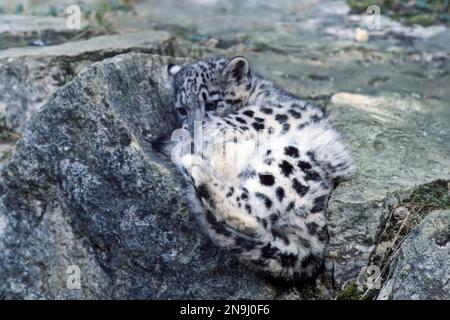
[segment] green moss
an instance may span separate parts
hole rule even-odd
[[[262,38],[258,38],[256,39],[250,43],[250,47],[257,52],[262,51],[270,50],[271,48],[270,44],[270,40]]]
[[[0,143],[8,143],[17,140],[18,136],[18,135],[3,125],[0,125]]]
[[[16,6],[14,12],[14,14],[18,15],[24,13],[24,8],[22,4],[20,4]]]
[[[398,0],[364,0],[360,1],[356,0],[347,0],[347,4],[351,7],[352,11],[358,13],[365,13],[367,9],[370,5],[378,5],[381,9],[381,13],[389,16],[393,19],[409,25],[417,24],[424,26],[428,26],[436,24],[448,24],[450,21],[450,8],[448,0],[424,0],[420,1]]]
[[[362,296],[363,292],[360,291],[357,284],[356,283],[353,283],[346,285],[336,297],[337,300],[360,300]]]
[[[190,41],[194,39],[197,32],[194,28],[193,28],[177,25],[170,25],[165,27],[170,31],[172,37],[178,38]]]
[[[440,210],[438,209],[446,210],[450,209],[450,181],[444,180],[436,180],[436,181],[423,185],[414,190],[411,194],[402,204],[414,210],[422,217],[427,214],[434,210]]]
[[[132,6],[127,4],[123,1],[119,0],[104,0],[93,3],[93,5],[80,4],[81,10],[83,14],[87,19],[89,23],[85,31],[87,32],[91,32],[94,34],[111,34],[116,33],[116,29],[114,23],[113,24],[114,19],[113,18],[117,16],[119,12],[127,12],[132,10]],[[61,7],[54,7],[49,11],[49,15],[60,15]]]
[[[407,209],[407,220],[404,224],[402,220],[397,222],[393,216],[389,222],[386,229],[380,238],[380,242],[385,241],[392,241],[397,237],[395,245],[421,222],[427,214],[435,210],[450,210],[450,181],[444,180],[437,180],[432,182],[422,185],[413,190],[407,197],[396,206],[396,208],[402,207]],[[394,207],[392,211],[396,211]],[[386,256],[384,261],[387,261]]]
[[[417,187],[408,194],[398,195],[398,202],[392,210],[390,218],[386,223],[385,229],[379,237],[378,246],[371,258],[371,263],[379,266],[382,271],[382,275],[381,279],[386,279],[386,275],[389,271],[389,267],[395,256],[394,254],[397,250],[405,237],[417,227],[428,214],[435,210],[450,210],[450,181],[446,180],[437,180]],[[395,215],[397,209],[404,214]],[[370,293],[366,296],[372,296]]]
[[[321,291],[319,288],[318,289],[315,283],[313,284],[309,284],[301,287],[300,290],[300,295],[302,300],[324,300],[328,299]]]
[[[353,11],[361,13],[366,12],[367,8],[372,5],[377,5],[381,7],[391,7],[395,1],[391,0],[347,0],[347,4],[350,6]]]
[[[408,25],[416,25],[414,24],[420,25],[426,27],[439,23],[439,16],[433,13],[422,13],[416,14],[400,13],[396,13],[392,15],[392,18],[401,22]]]

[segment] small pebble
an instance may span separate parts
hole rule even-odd
[[[407,215],[409,215],[409,210],[405,207],[401,206],[396,208],[393,213],[393,216],[396,221],[399,221],[404,220]]]
[[[367,42],[369,39],[369,35],[367,31],[363,29],[357,28],[355,31],[355,40],[359,42]]]

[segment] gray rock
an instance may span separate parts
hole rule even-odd
[[[86,36],[90,35],[83,30],[72,30],[66,27],[66,18],[60,17],[43,17],[33,16],[11,15],[0,15],[0,50],[13,47],[18,47],[34,45],[34,46],[49,45],[53,45],[69,41],[73,39],[86,37]]]
[[[381,93],[377,96],[343,93],[333,95],[329,106],[330,118],[353,149],[359,172],[355,178],[339,186],[332,195],[328,209],[328,219],[330,235],[330,243],[328,247],[328,261],[333,264],[335,284],[340,287],[347,281],[354,281],[362,270],[368,265],[376,241],[393,206],[398,203],[400,192],[412,189],[418,185],[440,179],[450,179],[450,130],[448,122],[450,111],[446,102],[430,99],[424,100],[391,93]]]
[[[410,235],[405,239],[400,248],[396,259],[391,266],[390,277],[383,287],[379,295],[378,299],[389,299],[400,300],[407,299],[422,300],[427,299],[446,300],[450,299],[450,210],[444,210],[431,212]]]
[[[3,171],[1,187],[0,214],[0,298],[149,298],[159,299],[178,298],[237,298],[270,299],[282,293],[215,247],[201,231],[189,210],[183,195],[184,186],[171,162],[153,151],[151,144],[158,135],[170,133],[174,126],[174,116],[169,110],[170,93],[161,67],[169,62],[184,63],[171,58],[135,53],[122,55],[93,64],[52,95],[48,102],[30,121],[17,145],[14,153]],[[77,289],[77,275],[80,275],[81,289]]]
[[[94,62],[126,52],[138,52],[171,55],[175,54],[173,43],[169,39],[169,34],[161,31],[147,31],[131,34],[96,37],[88,40],[67,43],[55,46],[37,48],[35,47],[16,48],[0,51],[0,125],[20,133],[28,119],[46,102],[48,97],[58,88],[74,77],[84,67]]]

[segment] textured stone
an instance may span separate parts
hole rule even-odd
[[[94,62],[126,52],[137,52],[173,55],[174,51],[172,43],[169,39],[169,34],[161,31],[147,31],[138,33],[123,35],[101,36],[87,40],[40,48],[32,47],[16,48],[0,51],[0,125],[20,133],[28,119],[44,104],[51,93],[74,77],[84,67]]]
[[[431,212],[420,224],[403,242],[400,248],[396,259],[391,266],[390,277],[384,285],[379,295],[378,299],[385,299],[402,300],[406,299],[423,300],[437,299],[438,300],[450,300],[450,210]]]
[[[126,54],[95,63],[57,91],[29,123],[17,145],[12,157],[4,168],[1,185],[0,218],[0,298],[152,298],[156,299],[179,298],[235,298],[270,299],[281,293],[262,279],[216,248],[200,230],[182,195],[184,187],[179,175],[170,162],[152,151],[151,143],[158,135],[170,133],[174,126],[174,118],[169,105],[171,94],[161,67],[169,62],[184,63],[175,59],[143,54]],[[71,289],[73,272],[70,266],[77,266],[81,273],[81,289]]]
[[[89,34],[82,30],[73,30],[66,27],[66,18],[60,17],[44,17],[32,16],[10,15],[0,15],[0,50],[13,47],[53,45],[69,41],[78,37]]]
[[[364,17],[350,14],[348,5],[343,0],[335,1],[326,6],[313,0],[301,1],[284,0],[281,6],[275,2],[262,6],[255,2],[236,3],[220,1],[210,3],[148,0],[135,3],[136,10],[143,19],[125,19],[128,29],[148,30],[152,28],[165,29],[182,38],[215,47],[198,50],[202,54],[238,54],[246,56],[259,74],[273,79],[284,88],[300,96],[313,99],[327,107],[332,119],[352,147],[360,169],[357,177],[339,186],[330,201],[329,216],[331,239],[327,261],[335,278],[338,289],[347,281],[355,281],[361,269],[367,266],[374,244],[387,216],[398,202],[397,191],[403,192],[436,179],[449,179],[449,117],[450,45],[448,28],[440,26],[431,27],[405,26],[382,16],[382,30],[368,30],[370,41],[358,43],[354,41],[355,29],[364,27]],[[1,78],[17,84],[17,89],[0,90],[0,101],[4,92],[14,92],[12,110],[18,110],[18,120],[7,120],[12,128],[21,132],[23,125],[22,114],[27,118],[45,102],[49,94],[75,77],[79,70],[93,61],[98,61],[111,55],[78,54],[78,45],[92,44],[90,51],[97,52],[95,46],[99,44],[114,46],[114,36],[101,41],[80,42],[60,46],[11,49],[0,52],[1,64],[11,57],[10,70],[19,70],[10,76],[5,70]],[[98,297],[111,296],[113,282],[108,274],[93,271],[96,282],[102,293],[93,287],[89,291],[60,293],[62,298],[71,295]],[[96,250],[92,249],[94,258],[85,260],[50,262],[53,266],[62,265],[59,272],[50,271],[59,275],[60,282],[52,287],[59,290],[68,276],[65,272],[68,264],[89,265],[88,270],[106,270],[97,264]],[[24,248],[32,248],[32,243],[56,248],[54,252],[65,252],[65,246],[57,247],[56,243],[64,243],[54,229],[43,233],[56,235],[49,240],[30,236],[28,246],[23,239]],[[71,223],[63,215],[66,211],[61,209],[62,214],[55,216],[63,231],[61,237],[80,237],[80,233],[72,231]],[[47,80],[49,61],[63,61],[55,64],[57,84],[48,89],[40,83],[53,83]],[[42,88],[44,94],[39,98],[39,89],[32,91],[41,101],[35,109],[28,100],[28,88]],[[291,290],[278,294],[277,298],[304,298],[304,291]],[[9,228],[5,217],[0,216],[0,233]],[[10,273],[9,285],[25,287],[26,280],[14,282]],[[40,235],[50,214],[46,214],[35,234]],[[29,65],[28,59],[34,59],[29,72],[22,72],[18,66]],[[113,273],[123,275],[121,281],[126,282],[127,266]],[[80,256],[89,255],[91,246],[88,242]],[[53,297],[57,290],[41,289]],[[116,296],[129,297],[125,289]],[[22,104],[32,112],[21,112]],[[28,261],[23,253],[17,261]],[[55,258],[45,257],[50,261],[59,261],[56,253]],[[146,37],[136,37],[134,41],[145,41]],[[47,58],[55,50],[57,58]],[[91,273],[82,268],[88,279]],[[71,56],[67,64],[63,55]],[[73,245],[70,250],[82,250]],[[184,193],[180,188],[177,197]],[[320,292],[311,297],[323,296]],[[34,61],[43,62],[35,66]],[[217,291],[212,290],[214,298]]]
[[[334,265],[334,277],[338,287],[350,280],[355,280],[362,269],[367,266],[377,238],[391,209],[398,201],[396,193],[403,190],[408,190],[418,185],[440,179],[450,179],[450,131],[448,121],[450,117],[450,110],[447,103],[439,100],[410,98],[397,94],[380,94],[376,97],[372,96],[346,93],[338,93],[333,96],[329,108],[331,119],[343,134],[346,141],[351,145],[359,170],[358,176],[339,186],[332,195],[328,209],[328,220],[331,238],[328,249],[329,259]]]

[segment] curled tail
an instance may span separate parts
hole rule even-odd
[[[269,198],[262,199],[239,184],[233,184],[228,180],[221,177],[203,161],[194,164],[191,157],[183,157],[183,165],[193,188],[190,193],[191,203],[195,206],[193,210],[214,242],[219,246],[228,250],[238,255],[241,261],[267,276],[288,281],[305,279],[315,276],[322,266],[322,259],[325,243],[311,238],[308,233],[312,228],[320,234],[326,223],[321,220],[322,215],[317,215],[308,228],[305,224],[304,217],[300,214],[274,211],[266,208],[265,200],[270,202]],[[261,201],[263,203],[258,211],[258,205]],[[274,219],[275,212],[279,215]]]
[[[351,154],[341,141],[339,134],[334,130],[322,123],[308,126],[301,130],[301,140],[298,142],[301,149],[308,150],[307,154],[314,163],[323,168],[323,170],[327,173],[330,180],[338,183],[347,180],[357,172],[357,168],[353,161]]]
[[[261,232],[261,227],[256,218],[250,215],[244,201],[241,197],[245,198],[246,190],[232,184],[227,180],[217,176],[208,165],[204,165],[201,161],[185,168],[189,175],[195,192],[195,197],[205,209],[203,213],[208,216],[203,217],[209,222],[213,221],[212,216],[214,216],[218,223],[222,223],[227,230],[236,235],[257,237],[257,234]]]

